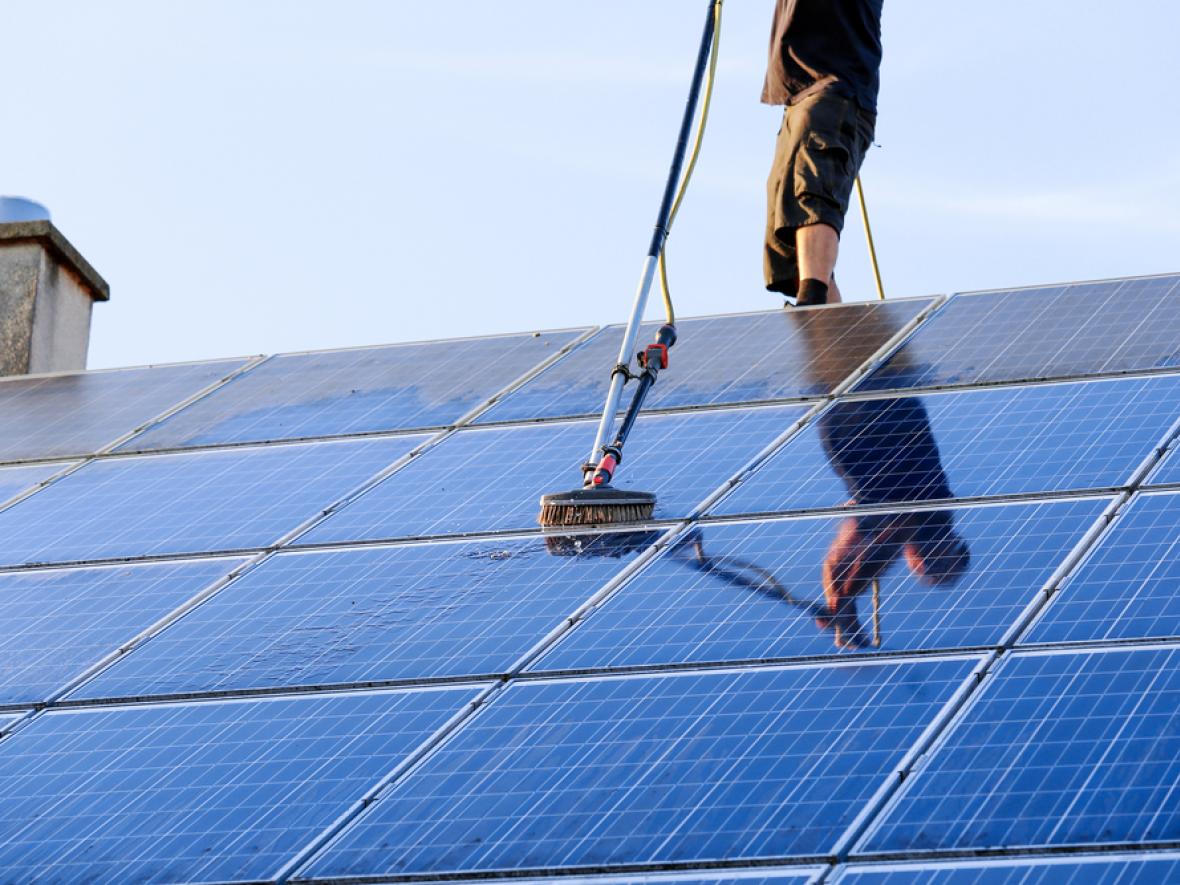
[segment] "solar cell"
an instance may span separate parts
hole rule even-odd
[[[0,426],[5,427],[0,443],[0,461],[78,456],[94,453],[245,365],[244,359],[211,362],[34,377],[19,377],[0,381]]]
[[[1180,274],[1158,277],[1106,281],[957,295],[914,334],[907,344],[862,383],[859,389],[874,390],[1040,379],[1134,371],[1180,366]]]
[[[742,315],[687,319],[677,322],[678,340],[672,351],[669,370],[661,374],[648,399],[650,409],[808,397],[827,393],[862,365],[932,302],[930,298],[889,302],[866,302],[818,311],[775,311]],[[479,421],[518,421],[599,413],[605,399],[610,370],[617,358],[623,329],[613,325],[513,393],[480,417]],[[641,330],[640,347],[652,339],[659,323],[648,323]]]
[[[1019,653],[1006,660],[922,769],[908,779],[900,797],[858,848],[865,852],[981,849],[994,847],[1147,845],[1180,839],[1180,808],[1174,800],[1180,788],[1180,649],[1159,647],[1078,653]]]
[[[196,561],[111,566],[94,568],[40,570],[0,573],[0,663],[0,704],[41,702],[66,682],[117,649],[241,563],[242,559],[208,559]]]
[[[46,881],[238,881],[266,879],[477,694],[471,687],[430,691],[369,693],[50,711],[0,742],[0,879],[27,882],[31,873]]]
[[[995,645],[1036,597],[1048,578],[1107,506],[1105,498],[1064,502],[869,514],[827,519],[797,519],[699,526],[627,582],[623,589],[568,635],[531,669],[570,669],[823,655],[844,651],[891,651]],[[879,576],[879,626],[873,618],[873,575]]]
[[[15,467],[0,468],[0,505],[24,492],[68,466],[68,462],[59,462]]]
[[[249,442],[435,427],[452,423],[576,339],[585,329],[277,356],[121,447],[125,451]]]
[[[423,436],[400,437],[106,459],[96,461],[0,513],[0,563],[5,565],[76,561],[252,548],[270,544],[422,442]]]
[[[862,505],[1120,486],[1126,483],[1180,414],[1180,374],[930,394],[922,396],[838,401],[783,448],[713,510],[718,514],[736,514],[840,506],[851,498]]]
[[[540,495],[580,485],[580,468],[593,441],[595,425],[589,421],[512,427],[461,430],[300,539],[309,542],[333,542],[535,528]],[[724,410],[639,418],[615,484],[620,488],[639,488],[658,493],[657,518],[682,517],[801,417],[807,409],[795,405],[764,408]]]
[[[594,867],[604,864],[683,862],[817,855],[828,851],[871,796],[895,771],[907,750],[978,663],[973,657],[904,663],[728,671],[619,678],[513,683],[416,769],[377,801],[303,872],[311,876],[403,874]]]
[[[593,547],[581,556],[549,556],[543,541],[514,539],[474,543],[443,543],[280,554],[253,570],[74,694],[75,698],[122,697],[204,691],[502,673],[624,567],[657,534],[639,533],[637,549],[625,557],[597,556]]]
[[[1105,857],[1014,859],[987,861],[954,861],[939,863],[850,866],[840,875],[830,881],[835,885],[909,885],[914,882],[929,885],[1054,885],[1065,882],[1075,885],[1155,885],[1159,883],[1180,881],[1180,858],[1173,854],[1160,856],[1119,854]]]
[[[1110,531],[1056,597],[1028,636],[1027,642],[1045,642],[1180,637],[1180,494],[1139,496],[1121,515]]]

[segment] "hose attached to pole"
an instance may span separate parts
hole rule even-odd
[[[715,81],[720,45],[723,0],[718,0],[713,9],[713,33],[711,46],[709,67],[706,76],[700,114],[689,159],[677,194],[671,209],[668,222],[669,232],[684,199],[701,151],[710,111]],[[669,324],[675,325],[675,314],[667,276],[666,242],[659,255],[658,269],[666,319]]]

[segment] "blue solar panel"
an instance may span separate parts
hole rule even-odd
[[[68,462],[60,462],[17,467],[0,468],[0,506],[12,498],[24,492],[68,466]]]
[[[1039,594],[1042,586],[1104,509],[1107,501],[1097,500],[863,515],[834,519],[802,519],[700,526],[630,580],[620,592],[564,639],[532,669],[568,669],[821,655],[845,650],[894,652],[905,650],[995,645]],[[880,576],[879,627],[873,618],[873,575]]]
[[[107,459],[94,462],[0,514],[0,563],[7,565],[41,562],[58,562],[252,548],[271,544],[423,441],[420,435],[390,438]]]
[[[459,689],[121,707],[47,713],[0,742],[0,878],[6,881],[103,881],[236,881],[266,879],[476,695],[472,688]]]
[[[1032,387],[977,390],[912,397],[838,401],[715,508],[715,513],[732,514],[840,506],[853,498],[859,505],[1122,486],[1159,443],[1180,412],[1180,375],[1055,384]]]
[[[638,553],[620,559],[594,555],[594,547],[580,556],[549,556],[542,541],[535,539],[482,543],[445,543],[277,555],[233,584],[76,693],[75,697],[120,697],[203,691],[502,673],[573,612]],[[641,533],[640,540],[654,540],[654,533]]]
[[[566,868],[631,863],[653,863],[818,855],[828,851],[978,662],[964,658],[897,664],[750,670],[512,684],[401,783],[395,786],[303,872],[315,876],[426,873]]]
[[[1051,286],[955,296],[912,336],[910,341],[859,387],[874,390],[1052,378],[1180,367],[1180,275]]]
[[[1147,845],[1180,839],[1180,805],[1174,800],[1180,790],[1180,650],[1174,647],[1082,653],[1022,654],[1008,658],[923,769],[907,781],[909,788],[862,844],[865,852],[1041,846]]]
[[[551,332],[278,356],[271,359],[153,429],[125,444],[121,449],[138,451],[197,445],[251,442],[433,427],[450,424],[574,341],[583,330]]]
[[[1140,496],[1122,513],[1111,530],[1051,604],[1026,641],[1045,642],[1180,637],[1180,494]]]
[[[821,311],[785,311],[683,320],[677,323],[678,340],[670,354],[670,368],[661,374],[648,399],[650,409],[807,397],[826,394],[860,367],[932,302],[926,298],[884,303],[876,302],[853,304]],[[480,421],[521,421],[541,418],[593,414],[600,411],[622,339],[622,327],[608,328],[482,415]],[[637,349],[653,339],[658,322],[644,325]]]
[[[0,573],[0,666],[0,703],[37,702],[126,643],[243,561],[239,559],[211,559],[194,561]]]
[[[5,430],[0,442],[0,461],[76,456],[94,453],[244,366],[243,359],[168,366],[0,380],[0,424]]]
[[[473,429],[458,432],[305,536],[303,541],[330,542],[535,528],[541,494],[567,490],[581,484],[580,466],[589,454],[596,425],[588,421],[506,428]],[[751,409],[725,410],[639,418],[615,484],[620,488],[638,488],[657,493],[656,518],[682,517],[788,428],[806,411],[798,406]]]
[[[940,863],[851,866],[831,882],[835,885],[910,885],[917,882],[926,885],[1057,885],[1064,882],[1073,885],[1151,885],[1180,881],[1180,857],[1174,854],[1160,856],[1119,854],[1114,856],[992,860],[988,861],[952,861]]]

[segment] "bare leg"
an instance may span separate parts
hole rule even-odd
[[[796,229],[796,242],[800,279],[817,279],[829,285],[828,303],[837,303],[841,301],[840,293],[833,277],[833,273],[837,258],[839,243],[839,236],[835,229],[827,224],[817,223]]]

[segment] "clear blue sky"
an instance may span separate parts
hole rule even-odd
[[[622,321],[628,311],[665,174],[706,4],[705,0],[512,0],[296,2],[292,0],[0,2],[5,28],[5,135],[0,141],[0,191],[46,202],[58,226],[112,283],[113,301],[96,309],[90,365],[100,367]],[[885,59],[877,143],[863,171],[888,293],[896,296],[1180,270],[1180,118],[1177,114],[1179,4],[1172,0],[992,0],[886,0]],[[760,285],[763,186],[781,112],[758,104],[772,0],[728,0],[715,111],[699,174],[668,248],[673,287],[682,315],[775,307]],[[853,215],[844,239],[840,276],[846,295],[870,298],[871,284],[861,228]]]

